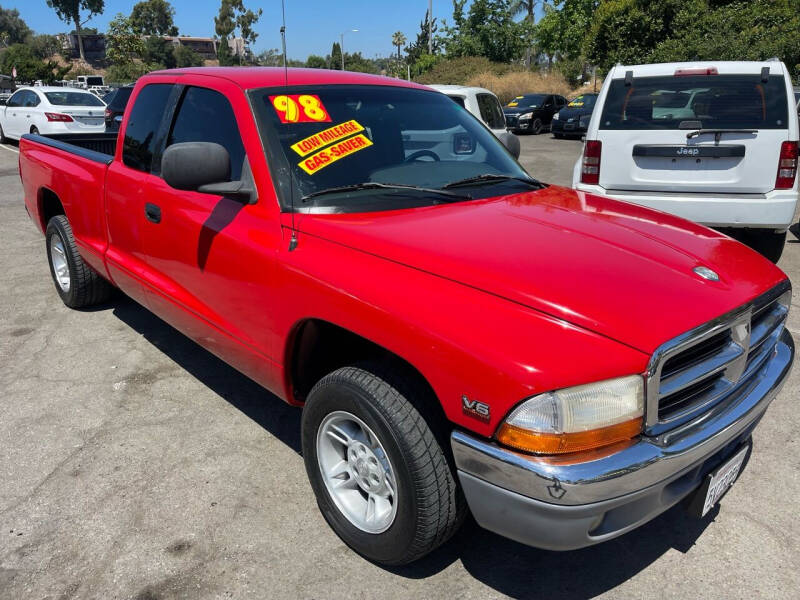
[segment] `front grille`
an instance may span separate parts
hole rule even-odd
[[[657,350],[648,369],[647,388],[647,425],[650,433],[659,433],[695,418],[710,409],[757,373],[772,354],[783,329],[788,312],[791,294],[789,284],[785,282],[752,302],[729,314],[678,337]]]

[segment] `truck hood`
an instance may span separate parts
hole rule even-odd
[[[715,231],[655,210],[554,186],[537,191],[468,202],[397,211],[350,214],[298,214],[297,227],[302,232],[466,285],[577,325],[647,353],[673,337],[742,305],[786,278],[782,271],[751,249]],[[699,266],[709,267],[719,275],[719,281],[707,281],[692,270]],[[425,293],[399,289],[396,293]]]

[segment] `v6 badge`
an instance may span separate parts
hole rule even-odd
[[[490,419],[490,409],[489,405],[475,400],[470,400],[466,395],[462,395],[462,409],[463,413],[469,416],[475,417],[483,421],[488,422]]]

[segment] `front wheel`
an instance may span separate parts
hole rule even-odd
[[[0,144],[5,143],[9,140],[8,139],[5,135],[1,123],[0,126]]]
[[[777,233],[771,230],[758,229],[753,228],[749,229],[736,229],[732,230],[727,234],[755,250],[771,261],[777,263],[782,255],[786,239],[786,232]]]
[[[425,420],[409,399],[413,397],[428,399],[423,390],[398,374],[376,368],[352,366],[339,369],[323,378],[311,391],[303,411],[302,443],[305,466],[322,514],[340,538],[358,553],[373,561],[387,565],[407,564],[427,554],[448,539],[457,529],[465,513],[465,504],[442,446]]]
[[[540,118],[536,118],[532,121],[530,130],[532,134],[537,135],[541,133],[543,129],[543,124]]]

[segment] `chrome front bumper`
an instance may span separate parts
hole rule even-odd
[[[654,437],[643,436],[638,442],[614,454],[577,464],[547,460],[519,453],[458,431],[452,432],[451,443],[459,476],[471,509],[479,524],[500,534],[534,546],[553,549],[569,549],[589,545],[622,534],[666,510],[698,487],[703,477],[747,439],[788,376],[794,357],[794,343],[788,331],[784,330],[771,357],[756,375],[711,410],[687,425]]]

